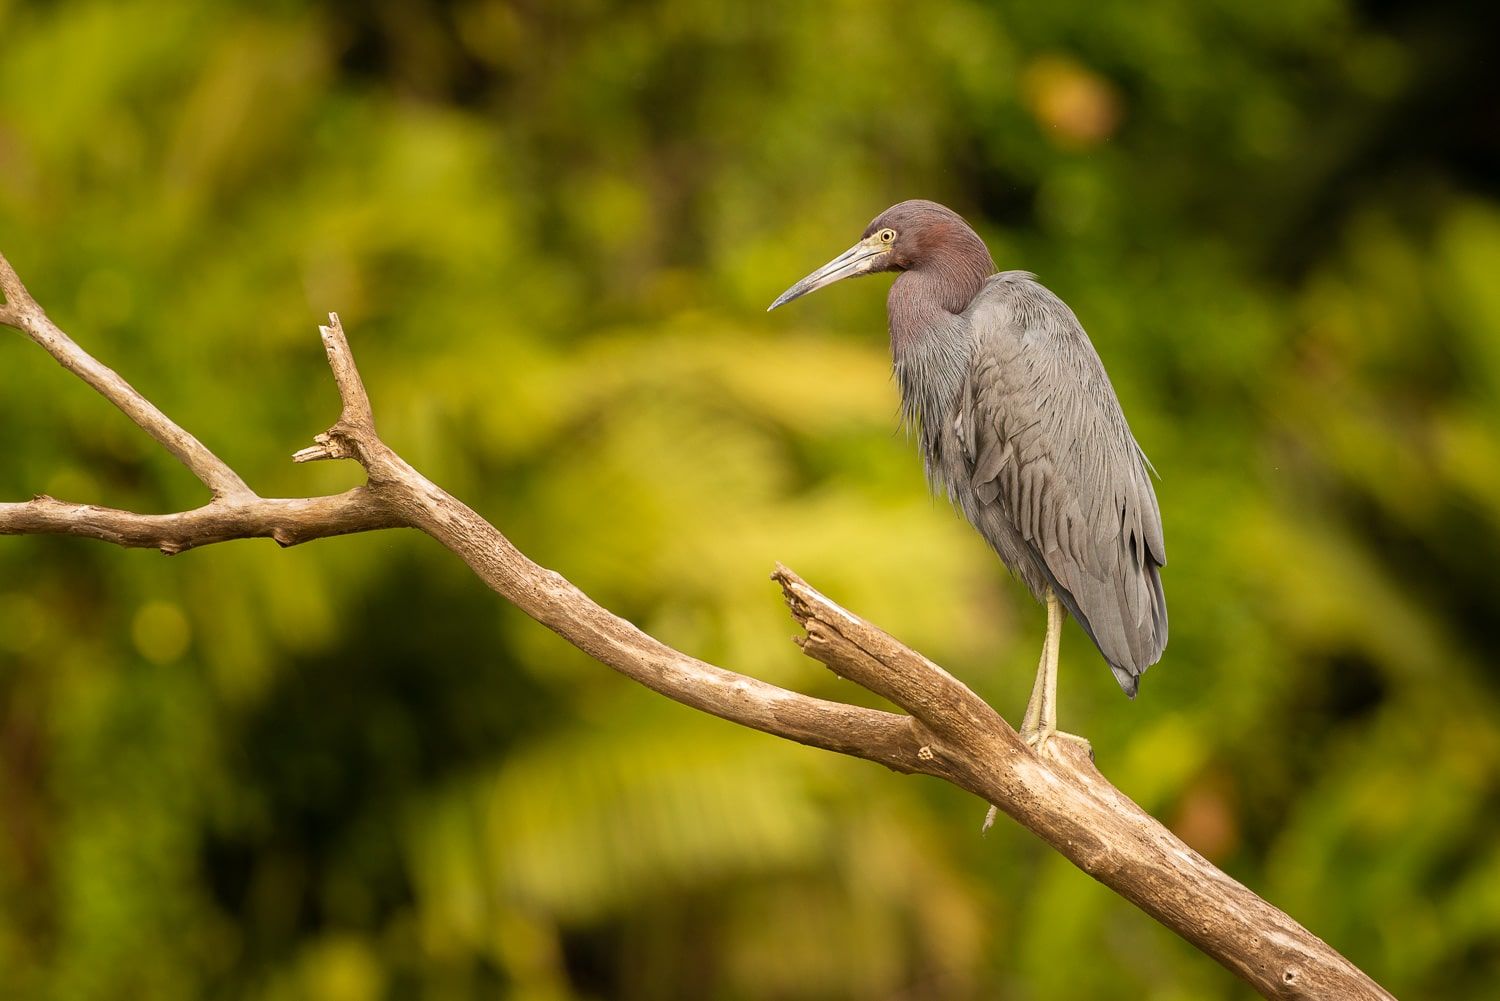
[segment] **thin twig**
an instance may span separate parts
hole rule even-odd
[[[0,292],[4,295],[7,305],[14,308],[18,317],[24,307],[36,305],[34,301],[12,266],[2,253],[0,256]],[[7,318],[6,323],[11,324],[11,320]]]
[[[375,424],[372,407],[349,345],[338,314],[329,312],[330,324],[318,327],[331,371],[343,405],[339,423],[359,430],[361,434],[375,435]]]
[[[360,459],[361,442],[373,443],[378,440],[371,404],[349,347],[338,314],[330,312],[330,325],[319,327],[326,354],[342,403],[340,418],[328,431],[315,436],[315,445],[300,450],[293,455],[293,462],[302,462],[349,458]]]
[[[195,437],[180,427],[115,372],[88,354],[51,321],[26,290],[7,259],[0,253],[0,290],[4,291],[7,302],[7,315],[0,319],[23,332],[61,364],[111,402],[183,464],[217,497],[247,498],[255,495],[239,476]]]

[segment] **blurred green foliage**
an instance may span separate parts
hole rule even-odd
[[[883,335],[883,282],[850,283],[767,318],[768,301],[902,197],[933,196],[969,215],[1003,266],[1035,270],[1083,317],[1156,468],[1170,551],[1171,647],[1130,705],[1075,626],[1063,642],[1063,725],[1091,737],[1104,770],[1196,846],[1403,995],[1486,998],[1500,978],[1500,643],[1500,242],[1492,14],[1454,4],[1281,0],[1260,3],[662,2],[0,3],[0,243],[56,320],[270,495],[336,491],[358,470],[287,462],[337,409],[313,326],[332,308],[348,325],[388,441],[548,564],[670,644],[769,680],[833,698],[858,698],[787,643],[793,629],[766,574],[776,559],[930,654],[1013,714],[1023,705],[1041,636],[1041,613],[946,505],[930,499],[897,422]],[[258,541],[164,557],[68,539],[0,539],[0,996],[17,998],[1024,999],[1245,997],[1229,975],[1010,826],[979,839],[983,805],[953,790],[735,729],[631,686],[497,600],[424,538],[387,532],[282,551]],[[0,335],[0,490],[161,511],[199,503],[202,489],[143,435],[21,337]]]

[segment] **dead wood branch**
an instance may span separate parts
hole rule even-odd
[[[1032,752],[1004,719],[967,687],[925,657],[831,601],[783,566],[774,574],[804,631],[803,652],[904,710],[905,715],[812,698],[706,663],[667,646],[605,609],[557,573],[531,562],[494,526],[412,468],[379,438],[367,394],[337,315],[320,332],[343,406],[336,423],[293,457],[298,461],[352,458],[365,468],[368,484],[333,496],[288,499],[259,497],[221,459],[53,325],[0,256],[0,322],[17,328],[114,404],[193,472],[213,494],[208,504],[187,512],[151,515],[39,497],[0,506],[0,534],[68,534],[171,553],[237,538],[270,537],[285,546],[333,535],[398,527],[418,528],[465,561],[486,585],[586,653],[628,677],[682,704],[776,736],[879,763],[898,772],[936,775],[994,804],[1084,870],[1227,967],[1269,999],[1390,999],[1390,995],[1316,936],[1208,862],[1112,786],[1071,742],[1053,741],[1045,758]]]

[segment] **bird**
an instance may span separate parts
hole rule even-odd
[[[894,271],[887,302],[890,345],[903,423],[916,439],[929,485],[950,500],[1047,611],[1043,651],[1019,734],[1040,755],[1061,737],[1091,749],[1084,738],[1057,730],[1057,670],[1061,627],[1071,613],[1100,652],[1126,696],[1135,699],[1142,673],[1161,659],[1168,637],[1167,611],[1160,570],[1167,564],[1161,517],[1150,474],[1155,472],[1133,435],[1098,353],[1071,308],[1027,271],[997,272],[986,243],[958,213],[931,200],[903,200],[875,217],[854,246],[786,289],[767,311],[850,277]]]

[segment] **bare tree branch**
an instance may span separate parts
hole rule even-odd
[[[6,308],[0,315],[0,322],[20,330],[49,353],[62,365],[110,401],[182,463],[217,497],[250,497],[254,494],[238,475],[191,434],[180,427],[112,370],[84,351],[53,323],[25,289],[8,261],[0,254],[0,289],[6,295]]]
[[[362,442],[378,441],[371,405],[348,344],[338,314],[330,313],[330,324],[319,328],[331,370],[343,404],[340,418],[328,432],[315,436],[315,445],[298,451],[292,458],[297,462],[345,458],[361,459],[359,448]]]
[[[286,547],[318,538],[405,526],[367,487],[357,487],[339,495],[309,498],[263,498],[225,503],[215,501],[193,510],[167,514],[143,514],[99,506],[66,502],[42,495],[22,503],[0,503],[0,534],[19,535],[65,534],[96,539],[130,548],[156,548],[169,555],[210,544],[234,539],[269,538]]]
[[[3,294],[7,305],[19,315],[21,309],[36,306],[34,300],[7,259],[0,253],[0,294]]]
[[[953,676],[878,628],[832,602],[783,566],[774,574],[804,632],[802,651],[907,712],[903,715],[813,698],[695,659],[660,642],[598,604],[560,575],[531,562],[494,526],[412,468],[378,437],[368,398],[337,315],[320,331],[343,406],[339,420],[294,457],[298,462],[353,457],[366,469],[368,484],[332,497],[260,499],[216,457],[50,324],[0,256],[1,321],[19,326],[67,367],[114,402],[216,491],[212,502],[189,512],[149,515],[41,498],[0,506],[0,534],[70,534],[173,552],[236,538],[269,537],[286,546],[325,536],[393,527],[416,527],[465,561],[487,586],[594,658],[675,701],[738,724],[791,740],[882,764],[898,772],[934,775],[985,799],[1031,830],[1082,869],[1211,956],[1270,999],[1391,999],[1374,981],[1302,926],[1209,863],[1111,785],[1073,742],[1052,741],[1045,756],[1035,754],[1000,715]]]
[[[1206,952],[1269,998],[1390,998],[1381,987],[1297,922],[1212,865],[1118,790],[1095,767],[1088,752],[1070,740],[1050,742],[1045,759],[1034,754],[993,710],[952,676],[874,626],[834,604],[784,567],[776,573],[795,616],[807,631],[803,651],[848,679],[884,694],[927,724],[933,737],[920,753],[929,766],[921,770],[944,778],[999,807],[1079,867]]]

